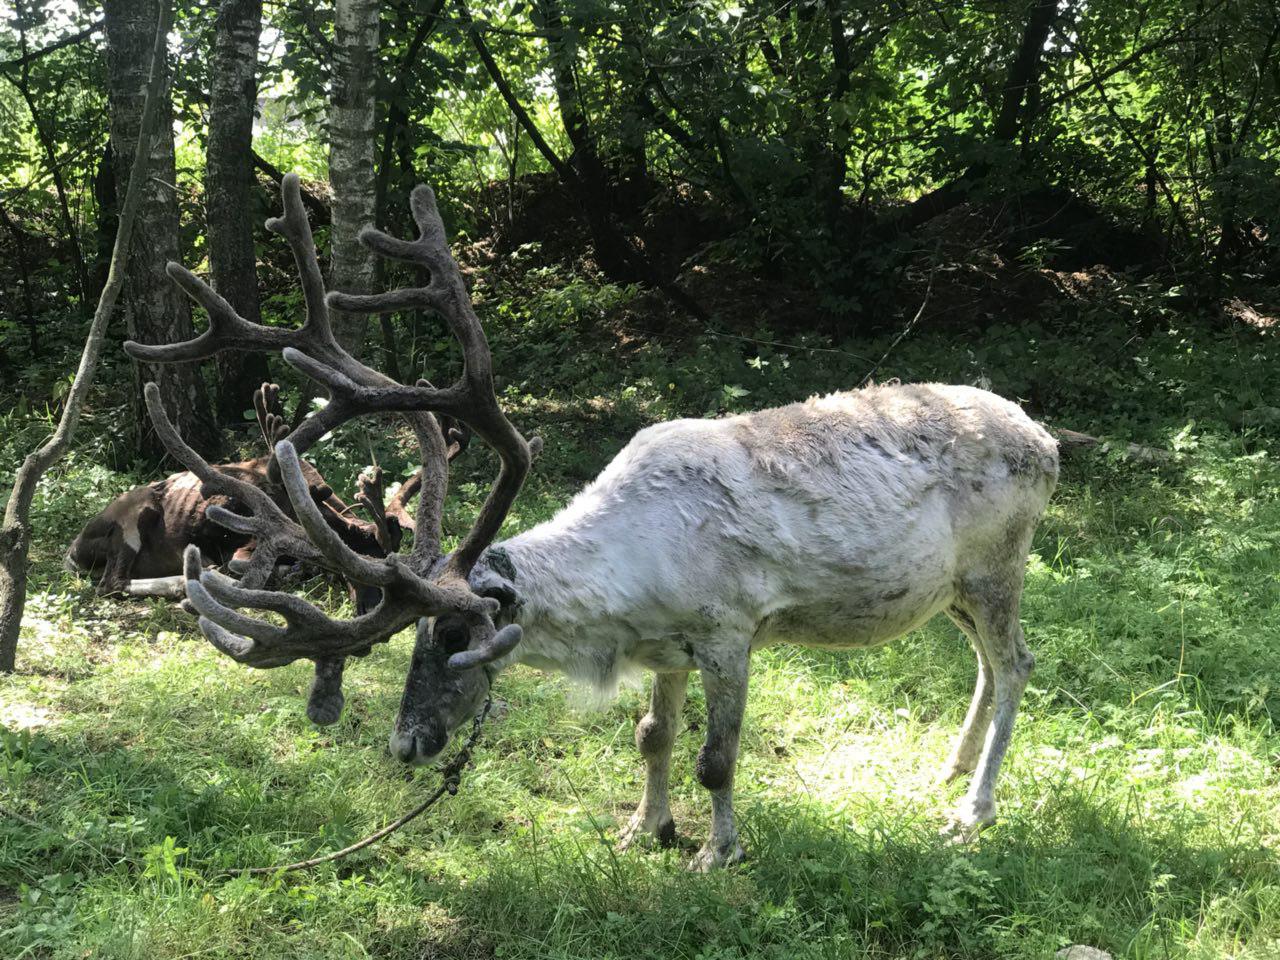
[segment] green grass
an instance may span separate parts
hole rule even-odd
[[[220,868],[281,862],[338,848],[399,815],[435,784],[430,771],[406,772],[384,749],[409,651],[405,635],[349,669],[347,713],[335,728],[315,730],[302,713],[305,665],[254,673],[219,655],[165,605],[104,603],[56,566],[60,550],[82,516],[128,482],[78,455],[41,490],[35,584],[16,675],[0,680],[0,791],[4,803],[49,825],[44,833],[0,817],[0,957],[310,957],[839,958],[1046,958],[1065,944],[1086,943],[1131,958],[1280,957],[1280,473],[1265,430],[1240,427],[1240,411],[1259,407],[1278,372],[1266,342],[1159,333],[1115,360],[1113,348],[1128,335],[1026,338],[998,327],[957,352],[941,337],[905,343],[884,375],[970,380],[984,376],[1008,396],[1038,391],[1048,419],[1178,449],[1174,462],[1152,467],[1101,455],[1071,462],[1035,542],[1023,609],[1027,636],[1039,658],[998,792],[1002,819],[970,848],[946,845],[936,832],[962,787],[935,788],[933,778],[961,721],[974,678],[973,654],[945,620],[875,652],[847,656],[778,648],[756,658],[738,778],[738,812],[750,859],[742,867],[702,877],[682,868],[706,827],[710,802],[692,775],[704,705],[695,682],[676,747],[673,804],[685,850],[618,852],[613,841],[640,795],[642,767],[631,741],[645,692],[628,689],[604,711],[577,710],[567,683],[520,667],[501,677],[497,691],[509,707],[489,723],[462,792],[374,849],[308,872],[270,879],[219,879]],[[552,337],[535,338],[525,377],[512,377],[506,401],[525,424],[541,424],[549,447],[512,523],[523,527],[548,515],[644,421],[726,405],[760,406],[849,382],[851,362],[833,355],[698,343],[664,354],[647,346],[626,360],[583,352],[558,367]],[[457,531],[482,493],[488,462],[479,454],[469,460],[446,521]],[[351,456],[334,443],[322,467],[340,474]]]

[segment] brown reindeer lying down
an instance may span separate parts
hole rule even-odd
[[[205,514],[215,504],[241,514],[243,507],[223,496],[205,497],[200,480],[192,472],[183,472],[121,494],[87,524],[71,544],[66,558],[69,569],[89,574],[101,595],[156,596],[178,598],[183,597],[182,556],[187,545],[197,545],[206,559],[218,566],[246,564],[254,549],[251,537],[224,528]],[[301,464],[311,495],[328,523],[349,547],[365,556],[382,557],[397,550],[405,528],[412,529],[412,520],[403,506],[417,487],[416,478],[405,484],[389,504],[383,505],[380,470],[362,477],[357,503],[372,514],[372,521],[362,520],[336,495],[312,465]],[[273,457],[265,456],[215,467],[264,491],[287,513],[292,513],[289,501],[274,474]],[[264,383],[254,398],[263,437],[269,448],[288,432],[279,408],[278,386]],[[358,609],[371,608],[381,596],[375,588],[352,588]]]
[[[219,566],[247,561],[252,553],[253,539],[224,528],[206,516],[207,507],[217,504],[240,514],[240,505],[221,496],[204,497],[199,479],[188,471],[123,493],[84,526],[67,551],[68,567],[92,576],[101,595],[182,597],[182,555],[187,545],[198,545],[206,559]],[[328,522],[348,546],[364,555],[382,557],[388,552],[377,524],[354,517],[350,507],[334,494],[314,467],[303,465],[312,495]],[[282,509],[289,510],[288,498],[268,479],[269,456],[216,467],[269,493]],[[386,515],[390,539],[397,542],[402,528],[395,515]]]

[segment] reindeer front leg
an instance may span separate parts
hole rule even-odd
[[[712,824],[709,838],[690,863],[690,869],[705,871],[739,862],[746,856],[738,840],[733,808],[733,784],[748,682],[749,645],[744,642],[739,645],[717,647],[698,660],[707,703],[708,719],[706,739],[697,759],[696,774],[700,783],[711,792],[712,804]]]
[[[316,725],[323,726],[334,724],[340,717],[345,701],[342,686],[345,658],[318,658],[314,661],[315,670],[306,708],[307,717]]]
[[[118,524],[112,531],[107,543],[105,565],[103,573],[96,586],[96,592],[101,596],[120,596],[127,595],[133,567],[138,554],[138,536],[135,528],[131,527],[127,533]]]
[[[686,697],[688,671],[670,673],[657,673],[654,678],[649,712],[636,725],[635,742],[646,763],[646,776],[642,800],[621,836],[621,846],[625,848],[644,835],[650,835],[665,847],[675,843],[675,825],[670,811],[669,790],[671,754],[679,723],[680,713]]]

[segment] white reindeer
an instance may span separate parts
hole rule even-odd
[[[267,223],[290,243],[299,267],[308,319],[296,330],[250,324],[192,274],[173,264],[169,272],[209,312],[210,328],[193,341],[165,346],[125,345],[133,357],[152,362],[191,361],[230,348],[274,351],[326,387],[331,399],[275,448],[296,523],[262,492],[217,473],[183,443],[167,420],[156,389],[148,388],[148,407],[166,447],[213,491],[240,499],[253,516],[209,510],[216,521],[255,539],[260,565],[283,555],[328,563],[352,581],[381,589],[381,600],[370,613],[342,622],[288,593],[253,589],[203,567],[198,548],[187,548],[185,587],[207,639],[236,660],[258,667],[358,655],[416,622],[417,638],[390,747],[405,762],[429,762],[479,706],[500,670],[516,662],[561,671],[607,691],[636,667],[656,673],[650,706],[635,735],[648,768],[643,798],[624,836],[674,837],[668,790],[672,745],[690,671],[701,672],[709,716],[696,774],[712,795],[712,831],[693,864],[703,870],[741,859],[731,798],[752,651],[780,641],[837,649],[886,643],[945,611],[969,638],[978,656],[978,686],[944,775],[976,774],[953,820],[965,835],[995,818],[994,786],[1032,665],[1018,619],[1024,567],[1033,529],[1057,482],[1056,442],[1012,404],[980,389],[943,385],[879,386],[716,421],[680,420],[641,431],[592,484],[552,521],[490,547],[537,451],[505,418],[494,394],[489,347],[447,245],[432,191],[420,186],[411,197],[420,238],[407,242],[367,229],[361,239],[381,255],[411,262],[430,273],[430,284],[370,296],[326,295],[295,176],[284,179],[284,216]],[[356,554],[331,531],[310,495],[298,454],[344,421],[376,411],[405,411],[421,449],[423,468],[413,551],[376,560]],[[422,308],[443,316],[463,347],[464,375],[449,387],[399,385],[356,360],[335,341],[328,307],[363,313]],[[442,554],[440,526],[447,465],[444,435],[427,411],[460,419],[500,454],[502,466],[484,505],[455,552]],[[247,606],[281,615],[285,625],[240,613]],[[340,695],[340,672],[323,692]]]
[[[636,667],[655,672],[650,709],[636,728],[636,743],[648,766],[643,798],[623,837],[628,841],[647,833],[668,844],[675,836],[668,795],[670,757],[690,670],[700,671],[708,708],[707,732],[695,772],[713,800],[711,834],[692,864],[704,869],[741,859],[731,796],[752,651],[781,641],[832,649],[882,645],[945,612],[971,640],[980,663],[976,691],[943,776],[978,772],[953,821],[965,835],[995,819],[994,785],[1034,658],[1024,643],[1018,615],[1024,568],[1033,529],[1057,480],[1057,443],[1014,404],[969,386],[916,385],[875,387],[721,420],[678,420],[642,430],[571,504],[551,520],[489,549],[470,575],[475,592],[501,600],[504,618],[522,627],[520,643],[479,671],[470,652],[441,672],[438,662],[415,662],[390,747],[407,762],[429,762],[445,745],[448,733],[474,712],[497,671],[515,662],[555,670],[606,691]],[[428,673],[430,693],[413,685],[417,671]],[[465,644],[465,632],[438,642]]]

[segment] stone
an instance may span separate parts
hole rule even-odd
[[[1112,960],[1111,955],[1105,951],[1086,945],[1072,945],[1058,951],[1054,956],[1059,960]]]

